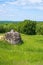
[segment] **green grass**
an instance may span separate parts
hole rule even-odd
[[[19,45],[10,45],[8,42],[4,41],[0,41],[0,65],[43,65],[43,36],[42,35],[38,35],[34,36],[33,34],[33,36],[29,35],[31,36],[22,34],[21,36],[23,41],[23,44]]]

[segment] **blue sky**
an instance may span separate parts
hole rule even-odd
[[[1,22],[2,20],[15,21],[20,21],[21,19],[21,21],[25,19],[27,19],[39,21],[43,21],[43,0],[0,0],[0,18]]]

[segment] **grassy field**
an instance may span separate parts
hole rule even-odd
[[[22,40],[23,40],[23,44],[19,45],[11,45],[5,41],[1,40],[0,41],[0,65],[43,65],[43,36],[41,35],[34,35],[36,36],[32,35],[34,36],[21,34]]]

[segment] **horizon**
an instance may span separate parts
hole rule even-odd
[[[21,22],[29,19],[26,19],[21,21],[17,21],[7,20],[0,20],[0,22]],[[37,22],[43,22],[43,21],[36,21]],[[36,20],[29,20],[31,21],[35,21]]]
[[[43,21],[43,0],[0,0],[0,21],[19,21],[28,20],[39,21]]]

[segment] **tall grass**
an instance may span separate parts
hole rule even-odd
[[[4,41],[0,40],[0,65],[43,65],[43,36],[41,35],[34,35],[30,36],[32,35],[27,35],[21,34],[22,40],[23,40],[23,44],[21,45],[10,45],[9,43],[4,40],[2,40]]]

